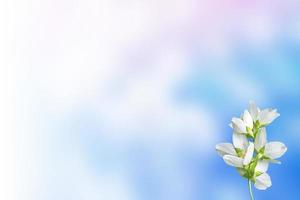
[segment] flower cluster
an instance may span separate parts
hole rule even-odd
[[[232,143],[221,143],[216,145],[216,149],[218,153],[228,165],[235,167],[240,175],[249,180],[249,184],[253,183],[257,189],[264,190],[272,185],[270,176],[267,173],[269,163],[281,163],[275,159],[279,158],[287,151],[287,147],[282,142],[267,142],[266,131],[266,126],[268,125],[279,116],[276,109],[266,109],[260,110],[254,102],[250,101],[248,110],[244,111],[240,118],[233,117],[230,126],[233,130]]]

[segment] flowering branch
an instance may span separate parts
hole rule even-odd
[[[252,190],[252,182],[256,188],[260,190],[265,190],[272,185],[271,179],[267,172],[270,163],[274,163],[281,164],[276,159],[280,158],[287,150],[287,148],[282,142],[267,142],[266,131],[266,126],[273,122],[276,118],[280,116],[276,109],[268,109],[260,110],[254,102],[250,101],[248,110],[245,110],[240,118],[233,117],[230,126],[233,130],[232,143],[221,143],[216,145],[216,149],[218,153],[228,165],[235,167],[240,175],[248,180],[248,184],[251,200],[254,200]]]

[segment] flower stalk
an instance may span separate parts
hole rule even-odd
[[[250,179],[248,179],[248,187],[251,199],[252,200],[254,200],[252,189],[252,184]]]

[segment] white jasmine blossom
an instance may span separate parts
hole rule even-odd
[[[266,173],[268,169],[269,165],[269,162],[265,160],[259,160],[257,163],[256,167],[255,167],[254,184],[255,187],[260,190],[264,190],[271,186],[271,180],[270,176]]]
[[[248,148],[249,144],[249,142],[246,136],[247,135],[241,134],[234,132],[232,138],[234,147],[243,151],[244,151]]]
[[[254,146],[253,143],[250,143],[246,150],[243,154],[239,155],[233,155],[227,154],[223,156],[224,162],[231,166],[239,168],[242,168],[247,165],[251,162],[254,150]]]
[[[257,152],[261,153],[261,155],[263,155],[265,159],[272,160],[280,158],[287,150],[287,147],[281,142],[271,142],[267,143],[266,134],[266,130],[265,128],[261,128],[257,135],[255,139],[255,148]],[[263,148],[265,149],[262,149]]]
[[[216,145],[216,149],[218,153],[223,159],[225,163],[233,167],[235,167],[240,175],[248,180],[248,184],[251,198],[253,200],[252,187],[252,182],[257,189],[262,190],[269,188],[272,184],[270,176],[266,173],[269,167],[269,163],[281,163],[275,159],[279,159],[287,150],[287,147],[281,142],[267,142],[266,126],[275,120],[280,115],[276,109],[266,109],[260,110],[253,101],[250,100],[248,110],[244,111],[240,118],[236,117],[232,118],[230,126],[233,130],[232,143],[221,143]]]
[[[266,156],[268,158],[272,159],[272,160],[280,158],[287,150],[287,148],[283,143],[279,142],[270,142],[265,145],[264,156]]]
[[[260,112],[259,111],[258,118],[258,119],[261,125],[264,126],[271,123],[273,121],[278,117],[280,116],[280,114],[276,112],[278,111],[275,109],[265,109]]]

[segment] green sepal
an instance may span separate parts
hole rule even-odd
[[[263,154],[259,153],[256,155],[256,159],[259,160],[260,160],[265,156]]]
[[[263,154],[264,154],[265,148],[265,146],[261,148],[258,152],[258,153]]]
[[[254,122],[254,126],[255,128],[259,128],[260,126],[260,124],[259,120],[257,120]]]
[[[260,124],[258,120],[256,120],[253,127],[253,131],[254,139],[256,138],[257,133],[258,133],[260,128]]]
[[[254,177],[256,165],[257,165],[257,161],[255,158],[250,164],[246,166],[247,172],[247,177],[248,179],[252,179]]]
[[[264,173],[257,171],[256,171],[254,175],[254,177],[257,177],[261,175],[262,174]]]
[[[254,137],[252,129],[248,127],[246,127],[247,132],[246,136],[247,135],[253,138]]]
[[[255,161],[251,163],[250,164],[249,170],[253,173],[254,173],[257,163],[257,161]]]
[[[272,159],[264,155],[263,155],[261,159],[266,160],[272,160]]]
[[[243,157],[244,155],[244,150],[239,148],[235,148],[236,154],[237,152],[238,157]]]
[[[248,138],[254,139],[254,136],[248,133],[246,135],[248,139],[250,139]]]
[[[265,127],[269,124],[260,124],[259,126],[260,128]]]

